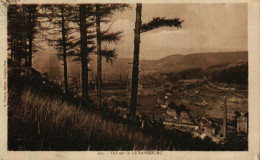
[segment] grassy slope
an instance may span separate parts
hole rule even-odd
[[[143,133],[125,125],[124,124],[102,119],[100,114],[91,112],[72,105],[72,103],[59,96],[60,92],[56,91],[57,95],[52,91],[53,87],[51,86],[48,94],[48,87],[42,85],[38,76],[32,77],[20,77],[9,75],[9,107],[8,114],[9,120],[8,125],[9,127],[8,131],[9,133],[8,142],[10,150],[112,150],[141,149],[162,148],[166,145],[166,141],[159,144],[150,137],[144,136]],[[12,82],[16,80],[16,84]]]
[[[8,149],[11,150],[134,150],[186,150],[212,150],[231,149],[215,145],[207,140],[202,142],[200,139],[194,139],[187,133],[176,131],[168,131],[160,127],[153,127],[142,130],[135,124],[125,122],[117,116],[110,113],[103,114],[95,111],[91,111],[80,108],[76,100],[64,98],[61,90],[50,85],[43,85],[38,73],[34,72],[31,76],[27,77],[14,76],[13,73],[9,73],[9,94],[8,123]]]
[[[13,114],[10,115],[10,126],[14,126],[18,127],[17,130],[26,130],[24,135],[27,140],[32,137],[32,141],[27,141],[30,143],[25,148],[32,149],[31,147],[35,147],[34,149],[50,150],[54,149],[69,150],[79,149],[85,150],[89,149],[100,150],[98,149],[106,150],[111,148],[117,150],[134,148],[134,144],[137,149],[147,149],[151,147],[153,148],[155,144],[151,138],[144,137],[142,133],[140,132],[129,129],[122,124],[109,121],[105,121],[97,114],[92,114],[76,108],[60,100],[53,99],[50,97],[45,97],[33,94],[30,89],[22,91],[21,101],[20,105],[10,102],[10,107],[9,112]],[[15,93],[11,90],[10,95],[11,98],[15,97]],[[20,132],[15,131],[12,135]]]

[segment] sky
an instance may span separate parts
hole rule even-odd
[[[247,38],[247,4],[240,3],[240,4],[221,3],[215,4],[185,4],[143,4],[142,11],[142,22],[145,23],[152,19],[153,17],[180,18],[184,21],[181,29],[166,27],[164,27],[147,32],[141,34],[140,58],[143,59],[155,60],[174,54],[186,54],[208,52],[247,51]],[[115,31],[123,30],[122,40],[118,42],[116,48],[118,57],[125,58],[133,58],[134,38],[135,10],[136,5],[131,5],[132,9],[129,9],[124,12],[118,12],[113,16],[114,22],[112,25],[111,29]],[[103,26],[104,30],[107,26]]]
[[[176,28],[164,27],[147,32],[141,34],[140,55],[140,59],[155,60],[174,54],[179,54],[183,55],[195,53],[212,52],[248,51],[247,23],[247,4],[241,3],[222,3],[214,4],[206,3],[202,4],[196,3],[190,4],[186,3],[184,4],[143,4],[142,11],[142,22],[146,23],[154,17],[177,18],[184,20],[182,28],[178,29]],[[134,40],[135,8],[135,4],[131,4],[131,8],[123,12],[116,12],[112,18],[113,23],[111,27],[111,31],[123,31],[121,40],[117,44],[112,46],[116,48],[118,58],[133,58]],[[46,48],[34,54],[34,65],[44,66],[45,64],[50,63],[50,59],[55,59],[60,66],[62,62],[57,60],[55,49],[49,47],[43,42]],[[102,30],[106,30],[111,25],[109,24],[100,26]],[[106,47],[106,44],[102,43],[102,47]]]

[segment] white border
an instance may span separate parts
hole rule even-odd
[[[0,6],[0,34],[1,38],[0,57],[0,100],[1,104],[0,109],[0,129],[1,133],[0,140],[0,160],[13,159],[31,159],[29,160],[38,159],[98,159],[102,160],[113,159],[147,159],[151,160],[156,159],[187,159],[196,160],[207,159],[213,160],[226,159],[239,160],[237,159],[246,160],[252,160],[259,156],[260,129],[259,124],[260,120],[259,118],[260,114],[259,110],[260,102],[259,100],[260,96],[260,84],[259,86],[260,78],[260,55],[259,57],[260,50],[259,46],[260,42],[259,37],[260,31],[260,1],[256,0],[221,0],[217,1],[211,0],[163,0],[165,1],[153,0],[100,0],[91,1],[89,0],[58,0],[54,1],[46,0],[22,0],[18,3],[28,4],[37,3],[106,3],[159,3],[248,3],[248,36],[249,70],[249,150],[242,152],[232,152],[226,151],[209,152],[202,151],[198,152],[192,151],[166,151],[161,155],[155,155],[149,156],[143,155],[113,156],[110,154],[100,156],[95,152],[45,152],[11,151],[7,151],[7,107],[3,107],[3,105],[7,104],[4,100],[4,94],[3,90],[6,79],[4,79],[5,74],[4,70],[7,67],[5,62],[7,55],[7,41],[6,37],[7,33],[7,23],[6,10],[2,3]]]

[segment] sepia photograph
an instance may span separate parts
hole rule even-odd
[[[255,127],[248,124],[255,120],[249,116],[250,101],[249,86],[249,46],[248,3],[167,3],[163,1],[159,3],[65,3],[61,4],[53,2],[40,4],[34,3],[6,3],[6,52],[5,71],[7,76],[6,81],[7,126],[7,151],[97,151],[100,156],[108,153],[100,151],[117,151],[110,154],[122,154],[141,155],[160,155],[167,151],[249,151],[249,130]]]
[[[111,4],[76,4],[24,5],[8,5],[8,138],[8,150],[44,150],[48,151],[115,150],[228,150],[243,151],[248,149],[248,61],[247,38],[247,4],[127,4]]]

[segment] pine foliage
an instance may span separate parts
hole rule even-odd
[[[147,23],[145,23],[141,25],[141,29],[140,31],[141,33],[150,31],[157,28],[164,27],[175,27],[179,28],[183,27],[181,25],[184,21],[179,18],[169,19],[164,18],[166,17],[159,18],[161,17],[157,17],[155,18],[154,18],[150,21]]]

